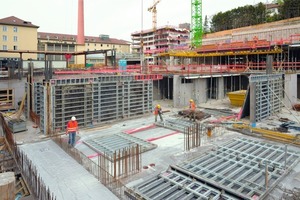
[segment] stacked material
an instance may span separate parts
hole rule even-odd
[[[0,199],[3,200],[14,200],[15,198],[15,179],[14,172],[7,172],[3,173],[0,173]]]

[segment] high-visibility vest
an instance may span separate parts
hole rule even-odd
[[[193,112],[194,110],[195,112],[196,106],[194,102],[190,102],[190,108]]]
[[[161,110],[161,108],[155,107],[154,111],[154,115],[158,115]]]
[[[78,130],[78,125],[77,121],[69,121],[67,125],[67,132],[77,132]]]

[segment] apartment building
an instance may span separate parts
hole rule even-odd
[[[189,29],[185,28],[181,28],[173,26],[165,26],[157,28],[156,30],[151,29],[147,30],[144,30],[140,32],[135,32],[131,34],[132,42],[132,51],[137,53],[141,53],[142,51],[145,56],[145,59],[148,64],[157,64],[157,61],[154,56],[155,54],[164,52],[170,49],[179,49],[177,50],[187,49],[189,46],[190,37],[190,33]]]
[[[35,25],[28,21],[23,20],[13,16],[0,19],[0,31],[1,35],[0,42],[0,50],[8,51],[35,50],[37,49],[37,31],[39,26]],[[20,53],[10,53],[0,52],[0,60],[8,60],[6,59],[19,60],[20,58]],[[32,59],[36,59],[38,55],[34,54],[26,54],[22,55],[22,60]]]

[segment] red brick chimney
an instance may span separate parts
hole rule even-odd
[[[84,32],[84,0],[78,0],[78,27],[77,40],[77,44],[83,44],[85,43]]]

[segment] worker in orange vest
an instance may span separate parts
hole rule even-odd
[[[193,100],[194,99],[190,99],[189,104],[189,118],[191,121],[193,117],[193,121],[195,121],[195,116],[196,106]]]
[[[159,104],[157,105],[156,106],[154,110],[155,120],[156,123],[157,121],[157,116],[159,115],[161,121],[163,121],[162,114],[162,110],[160,105]]]
[[[69,134],[69,139],[68,144],[73,147],[75,146],[75,142],[76,134],[77,132],[79,135],[78,126],[78,121],[77,123],[76,118],[74,115],[68,123],[67,126],[66,134]]]

